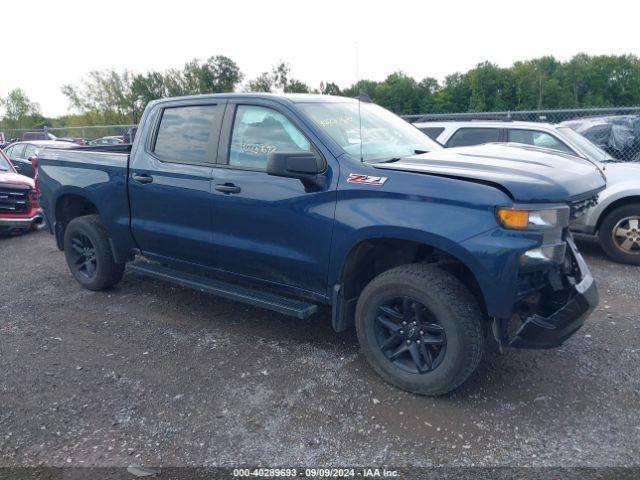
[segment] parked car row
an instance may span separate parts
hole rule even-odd
[[[414,124],[417,128],[446,147],[451,148],[494,142],[509,142],[553,150],[561,153],[586,159],[598,166],[607,177],[607,188],[599,194],[598,204],[589,209],[585,215],[573,221],[571,227],[576,232],[591,235],[597,235],[602,248],[611,259],[624,263],[640,265],[640,163],[620,161],[576,131],[575,127],[585,121],[566,122],[556,125],[544,123],[512,121],[472,121],[419,122]]]
[[[89,140],[79,137],[57,137],[49,132],[40,131],[32,132],[25,132],[20,140],[16,139],[12,139],[0,144],[0,149],[4,149],[10,145],[19,142],[32,142],[51,141],[68,142],[77,145],[114,145],[126,143],[131,143],[132,139],[135,135],[135,127],[126,130],[128,131],[123,135],[117,135],[105,136]]]

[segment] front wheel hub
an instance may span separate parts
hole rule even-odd
[[[612,239],[617,248],[628,254],[635,254],[640,255],[640,216],[633,216],[631,217],[623,218],[615,225],[612,231]]]
[[[95,248],[92,242],[86,235],[77,232],[71,239],[71,265],[78,273],[87,278],[90,279],[95,276],[97,269],[97,261]]]
[[[406,296],[393,298],[382,303],[377,307],[375,333],[378,346],[386,358],[397,367],[410,373],[425,374],[440,366],[445,354],[447,341],[445,331],[437,319],[427,308],[424,304],[410,297]]]

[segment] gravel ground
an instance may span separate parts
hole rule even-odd
[[[599,285],[602,303],[583,328],[560,349],[545,351],[512,351],[506,356],[488,355],[474,376],[456,393],[438,399],[414,396],[387,385],[374,374],[359,353],[355,333],[335,334],[325,314],[304,322],[130,274],[112,291],[95,293],[83,290],[72,278],[50,235],[43,231],[0,241],[0,466],[126,466],[132,464],[190,466],[248,465],[297,466],[321,465],[470,466],[640,466],[640,309],[640,268],[610,263],[595,243],[585,240],[580,243]]]

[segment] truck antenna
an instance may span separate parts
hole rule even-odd
[[[362,129],[361,106],[361,99],[362,93],[360,89],[359,66],[359,60],[358,41],[355,45],[356,61],[356,82],[358,105],[358,114],[359,128],[360,150],[360,159],[362,164],[364,162],[363,157],[363,144]]]

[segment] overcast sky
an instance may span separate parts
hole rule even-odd
[[[356,44],[359,54],[360,78],[381,80],[390,72],[401,70],[418,79],[428,76],[441,80],[447,74],[468,69],[485,60],[509,67],[514,61],[549,55],[564,61],[580,51],[592,54],[640,54],[640,2],[633,0],[564,1],[556,0],[506,1],[490,0],[374,1],[324,0],[316,2],[271,0],[267,1],[239,0],[213,2],[182,0],[148,2],[131,0],[87,1],[58,0],[41,2],[23,0],[3,5],[2,36],[5,56],[0,81],[0,97],[16,86],[23,88],[32,100],[40,103],[44,115],[53,116],[67,113],[68,103],[59,89],[64,83],[78,83],[86,72],[96,69],[129,69],[139,72],[182,66],[189,59],[222,54],[234,59],[248,78],[255,76],[281,59],[290,63],[292,76],[316,88],[321,81],[333,81],[343,88],[356,81]]]

